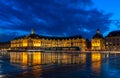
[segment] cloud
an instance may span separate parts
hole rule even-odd
[[[25,1],[17,0],[10,0],[12,1],[6,0],[1,0],[0,3],[0,29],[8,29],[14,32],[21,31],[29,32],[33,27],[38,34],[53,35],[63,36],[66,35],[73,35],[77,34],[82,35],[85,37],[87,37],[91,38],[91,37],[95,32],[97,28],[100,28],[102,30],[102,34],[103,33],[108,30],[109,27],[108,27],[110,23],[109,20],[111,16],[111,14],[105,14],[105,13],[91,7],[95,4],[90,0],[23,0]]]

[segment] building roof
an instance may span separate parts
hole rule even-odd
[[[30,34],[30,35],[18,37],[13,39],[13,40],[22,39],[26,39],[30,38],[35,39],[43,39],[41,38],[48,39],[55,39],[53,40],[61,39],[59,40],[64,39],[70,39],[83,38],[83,37],[79,35],[80,36],[73,36],[63,37],[51,36],[46,36],[35,34]]]
[[[13,39],[13,40],[22,39],[26,39],[30,38],[35,39],[43,39],[41,38],[48,39],[55,39],[53,40],[61,39],[59,40],[66,39],[70,39],[83,38],[81,35],[71,36],[64,37],[52,36],[46,36],[35,34],[33,28],[31,32],[29,35],[25,36],[21,36]]]
[[[120,30],[116,31],[113,31],[108,34],[107,37],[119,36],[120,36]]]
[[[94,38],[102,38],[104,37],[100,34],[96,33],[93,37]]]
[[[99,29],[98,28],[96,34],[91,38],[103,38],[103,35],[101,34]]]

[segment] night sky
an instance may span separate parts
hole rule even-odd
[[[111,20],[119,20],[120,18],[120,10],[119,8],[120,4],[120,0],[0,0],[0,42],[3,41],[8,41],[14,38],[22,35],[26,35],[30,33],[32,28],[34,29],[37,34],[51,36],[64,36],[81,35],[86,38],[92,39],[90,38],[96,33],[96,29],[99,28],[100,29],[102,34],[105,36],[111,31],[120,29],[120,27],[119,22],[113,21]]]

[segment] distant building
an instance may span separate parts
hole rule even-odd
[[[31,32],[29,35],[16,38],[11,41],[11,48],[12,50],[23,49],[27,50],[28,49],[40,49],[52,47],[77,47],[81,48],[82,52],[83,51],[87,50],[86,41],[86,39],[81,36],[64,37],[54,37],[42,36],[35,34],[33,28]]]
[[[120,31],[114,31],[110,32],[106,37],[105,39],[106,45],[105,43],[106,47],[106,50],[111,51],[120,51]]]
[[[11,46],[10,42],[0,42],[0,50],[6,50],[10,49],[10,44]]]
[[[96,51],[105,50],[105,44],[104,39],[102,35],[103,34],[101,34],[99,29],[97,29],[97,31],[95,35],[93,37],[91,41],[91,50]]]

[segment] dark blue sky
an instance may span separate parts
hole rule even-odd
[[[90,39],[96,32],[96,29],[99,28],[105,37],[110,31],[120,29],[120,25],[111,23],[111,20],[119,20],[120,14],[119,6],[120,4],[120,0],[0,0],[0,41],[6,41],[10,40],[15,37],[22,35],[24,35],[29,34],[32,28],[34,28],[35,32],[39,34],[52,36],[62,36],[81,35],[85,37]]]

